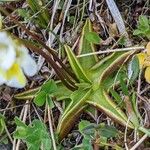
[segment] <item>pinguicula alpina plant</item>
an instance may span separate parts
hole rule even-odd
[[[5,84],[8,86],[18,88],[23,88],[26,84],[27,81],[25,75],[30,76],[31,76],[35,75],[37,71],[37,67],[36,63],[32,57],[30,55],[27,48],[16,40],[13,40],[11,36],[8,33],[4,32],[0,32],[0,63],[0,85]]]
[[[96,54],[90,56],[84,57],[76,57],[72,50],[68,45],[64,45],[68,60],[73,73],[76,75],[77,80],[69,78],[72,82],[76,82],[75,85],[76,87],[73,89],[65,88],[62,82],[56,83],[58,89],[53,94],[54,98],[55,96],[57,100],[64,100],[65,106],[66,106],[59,120],[57,128],[57,133],[59,137],[59,140],[61,140],[67,135],[77,119],[83,111],[89,112],[93,112],[93,109],[99,110],[101,111],[114,120],[123,125],[133,129],[134,128],[146,133],[146,134],[150,135],[150,132],[142,126],[139,122],[138,117],[131,103],[131,109],[127,108],[127,114],[119,107],[109,95],[110,89],[116,85],[118,85],[122,81],[126,81],[127,77],[122,74],[123,68],[128,61],[135,55],[135,51],[128,51],[116,52],[100,60]],[[79,56],[80,55],[90,53],[96,51],[94,43],[90,41],[86,38],[87,33],[93,33],[91,21],[87,19],[83,28],[79,44],[79,48],[77,52]],[[37,88],[15,95],[15,98],[20,99],[27,99],[36,97],[39,93],[39,88]],[[69,81],[66,77],[65,81]],[[52,62],[49,63],[54,66]],[[60,71],[64,74],[66,72]],[[129,101],[131,100],[129,96]],[[68,98],[70,100],[68,103]],[[55,70],[57,71],[57,67]]]

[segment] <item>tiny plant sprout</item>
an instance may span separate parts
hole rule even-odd
[[[33,76],[35,75],[37,71],[37,67],[36,63],[33,58],[29,55],[28,50],[28,49],[17,41],[13,40],[6,32],[0,32],[0,72],[0,85],[5,84],[8,86],[18,88],[23,88],[26,84],[26,79],[25,75],[29,76]]]
[[[145,69],[145,75],[144,75],[147,82],[150,83],[150,42],[149,42],[146,47],[146,52],[144,52],[146,53],[142,52],[138,54],[137,55],[139,61],[140,69]]]

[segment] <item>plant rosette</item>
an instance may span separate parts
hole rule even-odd
[[[146,45],[146,49],[145,52],[142,52],[138,54],[137,55],[139,61],[140,69],[145,69],[145,71],[144,76],[147,82],[150,83],[150,42]]]
[[[34,76],[37,72],[37,66],[35,60],[29,55],[28,50],[28,49],[17,41],[12,39],[10,35],[5,32],[0,32],[0,40],[1,38],[0,45],[0,67],[0,85],[6,84],[8,86],[18,88],[23,88],[26,84],[27,81],[25,75],[30,76]]]

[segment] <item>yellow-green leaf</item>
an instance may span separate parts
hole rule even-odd
[[[93,33],[94,35],[94,39],[96,39],[96,41],[99,40],[96,33],[93,32],[91,21],[88,19],[87,19],[84,26],[82,30],[82,32],[79,44],[78,55],[92,53],[90,52],[94,52],[96,51],[95,48],[94,44],[91,40],[90,42],[91,38],[90,40],[91,36],[93,40]],[[88,69],[90,69],[98,60],[98,59],[97,55],[93,55],[89,56],[78,58],[80,63],[84,70],[85,69],[88,73]]]
[[[97,33],[95,32],[87,32],[86,34],[85,32],[85,37],[87,41],[88,39],[88,42],[95,44],[100,44],[101,39]]]
[[[71,102],[66,109],[60,119],[59,122],[57,129],[57,132],[59,136],[60,140],[64,138],[72,127],[74,123],[79,116],[79,115],[83,110],[86,107],[85,102],[88,98],[91,93],[91,90],[84,90],[80,89],[76,91],[71,95]]]
[[[69,46],[67,45],[63,46],[65,47],[65,51],[66,51],[69,62],[72,68],[78,79],[82,82],[86,82],[90,83],[91,82],[88,78],[85,72],[79,62]]]

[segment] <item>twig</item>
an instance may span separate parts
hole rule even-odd
[[[55,1],[54,1],[52,13],[51,17],[50,26],[51,31],[53,29],[53,25],[54,17],[58,8],[60,1],[61,0],[57,0]]]
[[[135,150],[138,146],[139,148],[139,146],[148,136],[146,133],[134,146],[129,150]]]
[[[131,47],[127,48],[115,49],[110,49],[103,51],[94,52],[80,55],[76,56],[79,57],[85,57],[93,55],[102,54],[113,52],[118,52],[125,51],[138,50],[136,51],[142,50],[146,47],[140,46],[142,47]]]
[[[51,112],[51,111],[48,105],[47,104],[48,112],[48,118],[50,131],[51,136],[53,145],[53,150],[57,150],[56,144],[55,140],[54,133],[52,125]]]
[[[7,134],[12,144],[13,144],[13,140],[8,130],[6,124],[4,127]]]
[[[16,106],[3,109],[0,110],[0,112],[6,111],[17,108],[27,105],[31,104],[29,103],[24,103],[26,104]]]
[[[139,94],[141,95],[145,92],[148,92],[146,91],[150,89],[150,85],[149,85],[141,91],[140,92]]]
[[[125,36],[127,40],[127,46],[131,46],[131,40],[130,42],[129,37],[125,27],[125,25],[119,10],[115,2],[113,1],[115,0],[106,0],[106,2],[110,11],[112,16],[113,16],[113,18],[115,21],[117,25],[118,29],[120,33],[120,34]]]
[[[130,116],[127,121],[126,128],[125,128],[124,141],[126,150],[129,150],[127,143],[127,133],[128,125],[130,121]]]
[[[63,14],[64,12],[64,14],[62,22],[62,26],[60,32],[60,41],[62,42],[63,41],[62,34],[63,36],[64,25],[67,15],[69,9],[71,5],[72,0],[66,0],[64,4],[63,12],[64,10]]]
[[[34,105],[33,103],[32,105],[37,116],[40,121],[42,122],[42,119],[37,110],[35,106]]]
[[[87,1],[83,0],[83,4],[81,16],[80,21],[82,21],[84,14],[86,2]]]

